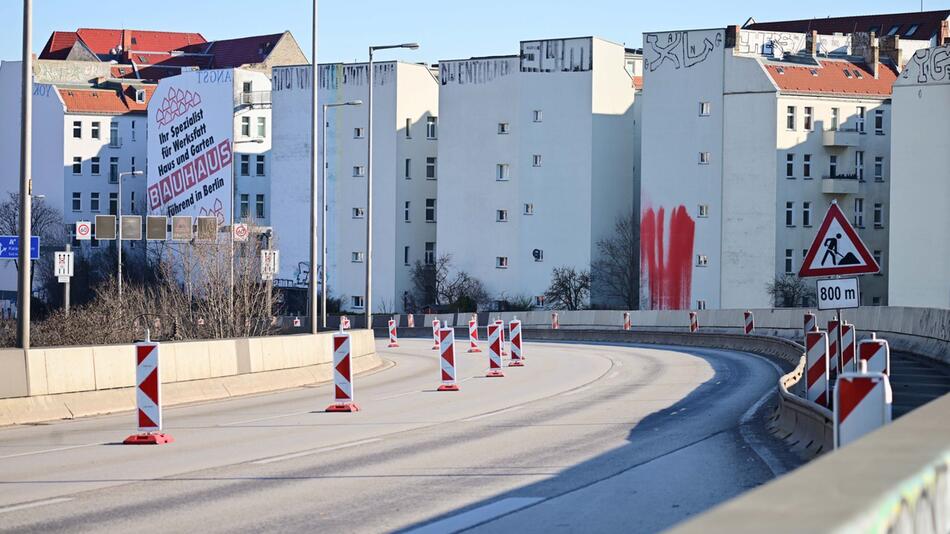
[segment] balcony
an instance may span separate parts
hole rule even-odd
[[[857,147],[860,143],[860,133],[856,130],[831,130],[823,132],[823,146],[831,148]]]
[[[271,91],[250,91],[248,92],[243,92],[239,94],[239,98],[238,105],[243,106],[270,106],[272,102]]]
[[[850,174],[844,175],[839,174],[832,176],[822,176],[822,193],[827,194],[843,195],[852,194],[857,194],[859,191],[859,182],[856,174]]]

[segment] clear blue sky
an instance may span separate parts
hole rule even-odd
[[[423,47],[415,52],[387,53],[385,57],[433,63],[441,59],[516,53],[518,40],[593,35],[639,48],[643,31],[719,27],[742,23],[751,15],[759,21],[920,10],[920,0],[797,0],[792,2],[688,0],[651,3],[613,0],[405,0],[325,0],[320,3],[319,62],[365,60],[367,45],[417,40]],[[291,31],[309,56],[311,0],[165,0],[134,2],[127,0],[34,0],[34,51],[39,52],[53,30],[74,30],[80,27],[121,28],[200,32],[208,40]],[[20,59],[22,3],[18,0],[0,0],[0,18],[6,31],[0,32],[0,59]],[[948,1],[925,0],[925,10],[947,9]]]

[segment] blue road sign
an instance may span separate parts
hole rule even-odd
[[[0,259],[18,259],[19,249],[19,236],[0,236]],[[30,251],[31,259],[35,260],[39,259],[40,249],[40,238],[37,236],[31,236],[31,243]]]

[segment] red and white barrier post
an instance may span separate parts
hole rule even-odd
[[[389,341],[388,348],[398,348],[399,346],[398,342],[397,327],[397,323],[395,319],[390,319],[388,322],[389,337]]]
[[[886,340],[877,338],[875,333],[872,332],[871,339],[861,341],[858,345],[858,349],[859,367],[862,362],[866,362],[867,369],[869,373],[880,373],[889,376],[890,372],[890,356],[889,345]]]
[[[845,372],[856,372],[858,369],[855,357],[856,353],[856,331],[853,324],[846,323],[842,323],[839,328],[841,329],[841,344],[839,362],[839,374]]]
[[[747,335],[754,335],[754,317],[752,311],[744,311],[744,333]]]
[[[830,374],[832,379],[838,374],[839,362],[839,357],[840,353],[838,343],[840,322],[836,319],[828,321],[828,327],[827,332],[829,349],[828,353]]]
[[[432,321],[433,345],[432,350],[440,350],[440,320],[436,319]]]
[[[146,335],[146,341],[135,344],[136,358],[136,397],[138,428],[138,433],[130,436],[124,440],[124,444],[165,444],[175,441],[172,437],[162,432],[162,412],[161,389],[159,359],[159,344],[148,340]]]
[[[351,327],[350,319],[346,316],[345,315],[341,317],[341,329],[344,330],[349,330]]]
[[[491,323],[487,325],[488,339],[489,365],[489,370],[485,377],[504,377],[503,369],[503,364],[501,352],[501,333],[502,327],[495,323]]]
[[[413,314],[408,314],[407,317],[407,328],[415,328],[414,318]]]
[[[500,327],[501,356],[509,356],[509,352],[506,345],[505,328],[503,320],[498,319],[494,322]]]
[[[559,317],[557,312],[553,312],[551,315],[551,328],[555,330],[559,329]]]
[[[334,403],[327,407],[326,412],[356,412],[360,410],[359,406],[354,402],[354,392],[351,359],[351,349],[350,334],[341,332],[333,334],[334,392]]]
[[[457,379],[454,344],[454,328],[445,328],[439,329],[440,343],[440,354],[441,376],[442,384],[438,387],[438,391],[460,391]]]
[[[816,315],[810,312],[806,312],[804,315],[803,328],[803,333],[818,331],[818,327]]]
[[[806,337],[806,399],[826,407],[828,406],[829,376],[829,361],[828,354],[829,350],[828,335],[824,332],[807,332]]]
[[[836,381],[834,409],[834,440],[835,448],[843,447],[868,433],[889,423],[892,418],[892,392],[888,377],[882,373],[867,373],[865,367],[864,372],[853,373],[849,372],[843,373]]]
[[[511,359],[508,367],[520,367],[524,366],[524,357],[522,343],[522,324],[520,320],[514,319],[509,322],[510,345]]]
[[[689,320],[690,322],[689,327],[689,331],[692,333],[698,332],[699,328],[698,313],[694,312],[689,312]]]
[[[478,346],[478,328],[477,317],[473,315],[473,317],[468,321],[469,344],[470,345],[467,351],[469,353],[480,353],[481,351]]]
[[[629,312],[624,312],[623,315],[623,330],[627,331],[631,329],[632,325],[631,317]]]

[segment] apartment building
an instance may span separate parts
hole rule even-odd
[[[862,278],[862,305],[887,304],[887,281],[890,167],[891,86],[901,68],[903,51],[918,49],[921,43],[870,34],[828,35],[748,30],[733,28],[650,33],[644,35],[644,99],[650,103],[643,111],[641,234],[643,308],[662,309],[769,307],[774,303],[766,288],[778,277],[796,273],[830,203],[834,201],[846,212],[883,269],[881,274]]]
[[[565,266],[587,271],[597,256],[597,241],[611,233],[618,217],[630,216],[634,208],[639,176],[636,94],[642,65],[638,52],[595,37],[522,41],[517,55],[440,61],[439,109],[442,117],[439,142],[437,215],[439,237],[436,254],[451,256],[452,266],[481,280],[492,297],[499,301],[518,296],[534,297],[536,305],[543,305],[543,295],[550,283],[553,268]],[[604,301],[603,291],[595,278],[592,299]]]
[[[440,137],[438,83],[428,65],[397,62],[374,63],[373,129],[373,312],[403,312],[413,307],[411,269],[416,262],[430,262],[435,256],[436,239],[437,149]],[[364,63],[318,65],[318,124],[326,124],[326,137],[318,138],[318,166],[325,166],[327,177],[327,276],[330,296],[343,299],[343,309],[355,312],[365,310],[366,219],[368,92],[368,66]],[[279,207],[270,218],[281,250],[279,284],[286,288],[306,288],[311,268],[309,235],[311,147],[311,67],[305,65],[273,69],[273,172],[280,184],[273,188],[273,204]],[[361,106],[331,107],[324,117],[322,105],[361,101]]]
[[[758,21],[750,17],[742,27],[746,30],[762,31],[774,33],[788,32],[795,33],[808,33],[815,31],[822,35],[862,33],[873,33],[879,36],[896,37],[906,41],[914,41],[915,48],[942,44],[941,35],[946,35],[950,19],[950,10],[940,10],[833,17],[778,21]]]
[[[943,45],[921,50],[913,55],[893,86],[893,104],[894,116],[891,133],[892,171],[890,240],[891,244],[889,299],[890,305],[944,308],[950,307],[950,268],[947,263],[950,256],[950,216],[946,205],[950,202],[950,131],[946,128],[950,118],[950,78],[946,66],[950,51],[950,42],[944,34]]]

